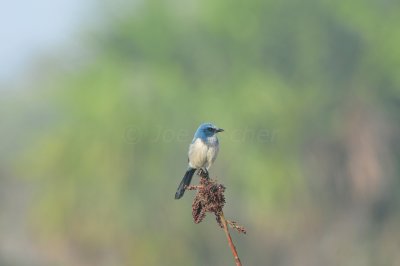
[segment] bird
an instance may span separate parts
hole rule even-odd
[[[195,132],[194,137],[189,147],[188,156],[188,167],[179,185],[175,195],[175,199],[180,199],[183,195],[185,191],[187,186],[189,186],[194,173],[198,170],[204,173],[208,178],[208,171],[209,169],[216,159],[219,151],[219,144],[217,136],[216,134],[225,130],[217,127],[211,123],[202,123]]]

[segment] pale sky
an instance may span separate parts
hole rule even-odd
[[[13,0],[11,1],[2,1],[0,11],[0,81],[16,79],[29,65],[36,55],[46,53],[46,51],[57,50],[57,47],[61,46],[77,37],[78,29],[84,20],[88,12],[89,1],[77,0],[38,0],[34,1],[24,0]]]

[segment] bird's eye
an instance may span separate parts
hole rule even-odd
[[[208,131],[212,131],[214,129],[210,127],[207,128]]]

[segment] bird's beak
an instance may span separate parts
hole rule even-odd
[[[217,128],[216,130],[217,134],[219,132],[223,132],[225,130],[221,128]]]

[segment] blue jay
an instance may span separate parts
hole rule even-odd
[[[208,177],[208,170],[216,159],[219,149],[219,144],[217,136],[217,133],[225,130],[219,128],[214,125],[210,123],[202,123],[199,127],[195,133],[192,142],[189,147],[188,158],[188,168],[179,186],[175,195],[175,199],[180,199],[183,195],[187,186],[189,186],[192,178],[196,170],[203,171]]]

